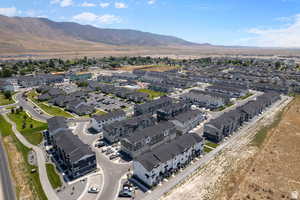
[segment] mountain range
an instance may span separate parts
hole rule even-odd
[[[130,47],[134,46],[143,47],[155,47],[162,46],[160,47],[179,46],[201,46],[201,44],[192,43],[176,37],[156,34],[134,30],[118,29],[110,29],[100,28],[89,25],[83,25],[72,22],[57,22],[44,18],[20,17],[8,17],[0,15],[0,50],[9,52],[18,51],[44,51],[80,49],[83,50],[97,48],[121,47]]]

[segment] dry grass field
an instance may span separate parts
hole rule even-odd
[[[266,139],[258,153],[254,156],[240,163],[239,168],[228,176],[227,183],[220,194],[219,194],[217,199],[230,199],[234,200],[245,199],[257,200],[264,199],[271,199],[275,200],[284,199],[292,199],[293,195],[297,196],[300,200],[300,161],[299,157],[300,153],[300,97],[297,97],[283,112],[281,120],[278,125],[269,131]]]
[[[144,65],[140,66],[125,66],[117,69],[119,70],[128,71],[132,71],[138,69],[146,71],[153,71],[162,72],[172,70],[178,68],[178,66],[161,65]]]
[[[290,103],[281,111],[286,104],[282,103],[267,111],[266,115],[258,121],[252,126],[246,128],[247,133],[225,148],[216,157],[195,173],[195,175],[188,179],[182,184],[177,186],[160,200],[181,200],[183,199],[196,200],[277,200],[290,199],[292,193],[300,192],[300,161],[299,157],[300,149],[300,96]],[[258,137],[257,133],[261,134],[262,130],[267,130],[266,137]],[[261,142],[257,146],[257,137]]]

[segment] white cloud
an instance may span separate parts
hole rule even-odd
[[[123,8],[127,8],[128,7],[125,3],[119,2],[115,2],[115,8],[120,8],[118,9]]]
[[[102,8],[105,8],[109,6],[111,4],[109,3],[105,2],[107,3],[101,3],[98,5]]]
[[[67,7],[73,5],[73,1],[71,0],[63,0],[60,2],[60,6],[63,7]]]
[[[85,2],[80,5],[83,7],[95,7],[96,5],[97,4]]]
[[[70,6],[74,4],[73,0],[51,0],[50,3],[51,4],[59,4],[61,8],[62,7],[66,7]]]
[[[105,24],[109,24],[120,23],[122,21],[120,17],[113,15],[106,14],[106,15],[99,16],[98,18],[100,22],[100,23]]]
[[[293,20],[289,23],[280,28],[252,28],[247,31],[249,33],[254,35],[255,36],[248,40],[249,44],[258,46],[279,47],[300,47],[300,14],[298,14],[293,17]]]
[[[121,22],[121,18],[117,16],[108,14],[104,15],[97,15],[93,13],[87,12],[83,12],[83,13],[73,16],[73,19],[76,21],[84,23],[102,24],[110,24],[119,23]]]
[[[73,19],[77,21],[84,22],[93,22],[97,20],[98,18],[98,16],[92,13],[88,12],[83,12],[83,13],[73,16]]]
[[[156,0],[148,0],[148,4],[150,4],[151,5],[156,3]]]
[[[18,10],[14,7],[9,7],[7,8],[0,8],[0,13],[1,15],[10,16],[16,16],[18,14]]]

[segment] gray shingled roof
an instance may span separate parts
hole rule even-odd
[[[78,161],[85,156],[95,154],[90,148],[89,145],[86,144],[81,141],[78,136],[73,135],[72,131],[70,130],[65,130],[63,131],[62,131],[54,137],[57,146],[61,149],[68,155],[71,162],[76,162]]]

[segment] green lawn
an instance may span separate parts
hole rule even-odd
[[[6,121],[2,115],[0,115],[0,125],[1,123],[0,130],[0,135],[1,133],[2,137],[5,137],[12,134],[12,129],[10,128],[12,128],[11,124]]]
[[[37,145],[41,143],[43,138],[41,131],[47,129],[47,123],[42,123],[44,122],[37,121],[29,117],[26,112],[23,111],[19,113],[12,113],[8,114],[8,116],[14,123],[15,121],[18,130],[28,141],[29,142],[34,145]]]
[[[94,114],[101,115],[107,114],[107,112],[101,110],[97,110]]]
[[[229,107],[230,107],[235,104],[232,102],[230,102],[224,106],[221,107],[216,110],[217,111],[222,111]]]
[[[154,98],[166,95],[167,94],[163,92],[159,92],[148,89],[138,89],[137,92],[145,93],[148,94],[151,99],[155,99]]]
[[[255,94],[252,93],[248,93],[244,96],[237,99],[239,100],[243,100],[248,98],[253,95]]]
[[[213,150],[214,149],[212,149],[208,147],[204,146],[204,152],[207,153],[208,153]]]
[[[214,143],[210,141],[206,141],[205,145],[213,148],[216,148],[219,144]]]
[[[4,116],[0,116],[1,128],[0,129],[1,133],[4,129],[6,137],[7,136],[9,135],[12,137],[13,141],[16,146],[17,150],[21,153],[25,162],[24,165],[26,167],[26,171],[30,181],[29,180],[30,187],[33,187],[36,195],[37,199],[43,200],[47,200],[47,197],[44,192],[39,178],[38,167],[30,165],[28,162],[28,155],[31,150],[32,149],[28,148],[21,143],[18,139],[13,132],[11,127],[13,127],[2,117]],[[11,154],[8,154],[9,158],[9,160],[14,159],[14,158],[9,156]],[[33,173],[31,173],[33,169],[34,170],[36,171]]]
[[[41,108],[42,110],[50,115],[57,116],[62,116],[68,118],[72,118],[73,116],[71,114],[56,106],[52,106],[47,104],[43,102],[38,101],[36,98],[38,94],[37,95],[36,91],[31,91],[27,93],[27,97]]]
[[[6,99],[3,93],[0,93],[0,106],[7,105],[15,103],[13,99],[12,98],[10,99]]]
[[[48,178],[53,188],[56,189],[62,186],[62,183],[60,178],[56,171],[55,166],[52,164],[47,163],[46,165],[47,173]]]

